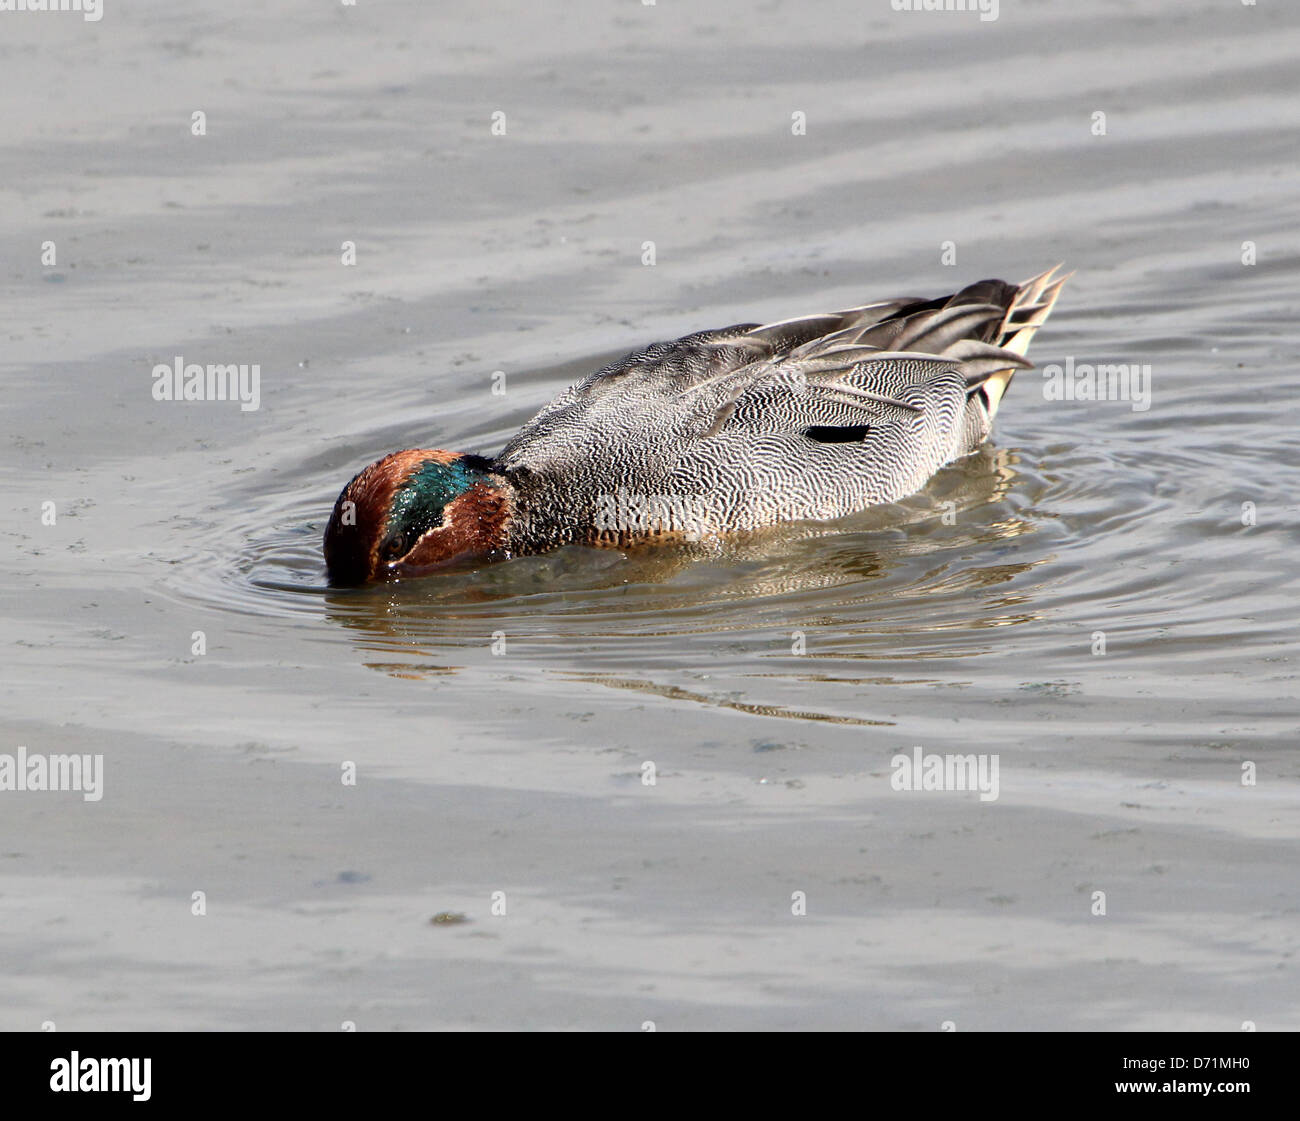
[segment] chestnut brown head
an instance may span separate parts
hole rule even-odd
[[[494,474],[492,460],[438,450],[404,450],[390,454],[365,468],[346,485],[338,498],[324,534],[324,556],[332,585],[358,585],[374,581],[424,575],[457,558],[488,554],[505,548],[506,526],[511,510],[510,486],[501,476]]]

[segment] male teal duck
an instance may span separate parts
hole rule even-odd
[[[1037,328],[1047,319],[1065,280],[1053,269],[1018,285],[986,279],[939,299],[898,298],[764,325],[742,324],[655,344],[602,368],[552,400],[494,457],[415,448],[394,452],[365,468],[343,488],[324,533],[324,554],[331,583],[344,585],[425,575],[457,558],[499,559],[574,544],[625,547],[648,541],[692,540],[789,521],[833,519],[916,492],[943,466],[974,451],[987,438],[1000,402]]]

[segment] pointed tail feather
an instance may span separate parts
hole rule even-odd
[[[1022,283],[1016,290],[995,337],[996,343],[1001,350],[1024,358],[1035,332],[1048,318],[1064,284],[1073,273],[1054,278],[1061,265],[1057,266]],[[1018,366],[1031,366],[1026,360],[1011,366],[991,370],[979,384],[985,396],[990,419],[995,415]]]

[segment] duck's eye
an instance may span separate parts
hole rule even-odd
[[[384,560],[395,560],[404,554],[406,550],[406,535],[399,532],[388,537],[381,548],[381,554]]]

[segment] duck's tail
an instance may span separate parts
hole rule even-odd
[[[1048,318],[1065,283],[1073,273],[1056,277],[1060,264],[1021,283],[1013,291],[1004,317],[991,341],[997,346],[1023,358],[1036,331]],[[996,413],[1000,402],[1014,375],[1016,366],[991,372],[979,385],[986,398],[990,421]]]
[[[1018,285],[990,278],[976,282],[951,295],[931,300],[905,298],[869,305],[834,315],[808,317],[752,330],[749,335],[771,337],[776,332],[806,345],[791,352],[796,355],[808,347],[824,349],[830,345],[870,347],[885,351],[918,353],[954,359],[960,363],[972,401],[978,396],[990,423],[1016,369],[1033,365],[1024,357],[1035,331],[1046,321],[1069,274],[1056,278],[1059,265]]]

